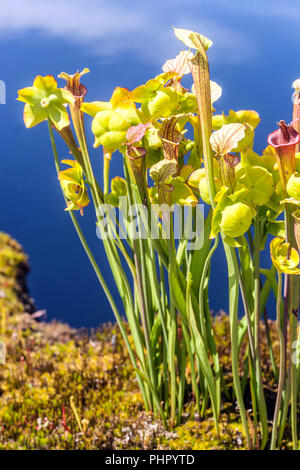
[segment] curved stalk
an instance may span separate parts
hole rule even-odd
[[[137,369],[137,363],[126,332],[120,315],[118,309],[116,305],[109,289],[100,270],[94,257],[82,232],[75,215],[72,211],[69,211],[69,214],[72,221],[77,234],[82,245],[94,270],[100,284],[107,298],[118,323],[121,333],[129,353],[130,358],[132,362],[134,368]],[[58,174],[60,170],[60,164],[55,142],[51,121],[48,119],[48,127],[51,144],[54,157],[55,165]],[[144,400],[146,408],[148,408],[147,401],[145,393],[145,389],[142,381],[139,376],[137,376],[139,384]]]
[[[176,341],[177,331],[176,312],[175,308],[174,295],[172,283],[172,275],[177,271],[176,254],[174,241],[173,234],[173,223],[172,214],[170,214],[170,235],[167,239],[168,252],[169,256],[169,269],[168,271],[169,275],[170,297],[170,309],[169,338],[168,342],[169,346],[169,362],[170,370],[171,392],[171,424],[175,425],[176,407],[176,372],[175,361]]]
[[[268,433],[267,412],[261,370],[260,340],[260,317],[261,313],[260,306],[260,238],[259,215],[258,213],[255,218],[254,254],[254,320],[255,362],[257,390],[258,405],[260,417],[262,436],[261,448],[264,449],[268,439]]]
[[[285,343],[284,336],[282,328],[281,313],[282,287],[282,276],[278,271],[278,282],[277,305],[276,309],[277,315],[276,322],[276,326],[280,344],[280,359],[279,376],[277,396],[274,414],[270,450],[276,450],[277,435],[279,416],[282,400],[282,396],[285,382],[286,374],[286,370],[285,366],[286,362],[285,355]]]
[[[212,330],[212,326],[209,320],[209,324],[205,325],[202,334],[207,336],[207,340],[208,340],[213,359],[216,379],[216,385],[217,407],[218,417],[220,412],[221,396],[221,374],[219,358]],[[199,311],[200,321],[205,318],[204,297],[204,290],[205,282],[207,274],[211,261],[212,257],[218,246],[219,242],[219,236],[217,235],[215,242],[208,255],[205,261],[201,277],[199,289]],[[209,311],[208,314],[209,317]]]
[[[218,412],[218,399],[217,399],[215,382],[211,367],[204,342],[201,334],[197,326],[195,314],[193,308],[191,296],[192,277],[190,271],[188,271],[187,280],[186,299],[187,311],[187,315],[194,347],[199,361],[200,367],[206,382],[207,388],[209,392],[211,401],[216,431],[219,437],[219,430],[218,421],[219,417]]]
[[[106,198],[106,197],[109,192],[109,172],[111,157],[111,153],[106,151],[107,150],[103,149],[103,159],[104,157],[103,164],[103,186],[104,198]]]
[[[237,400],[248,447],[252,450],[252,443],[250,435],[245,407],[244,403],[239,374],[239,363],[238,359],[239,355],[238,344],[238,303],[239,289],[238,274],[239,270],[235,252],[233,248],[223,242],[225,252],[227,260],[228,269],[229,291],[229,306],[230,324],[231,338],[232,360],[232,369],[234,385]]]
[[[286,376],[284,389],[282,393],[282,407],[280,411],[280,420],[278,432],[278,438],[277,445],[279,449],[281,446],[284,434],[286,428],[288,423],[288,419],[287,419],[290,402],[291,396],[291,371],[289,366],[288,373],[286,370]]]
[[[216,193],[214,177],[213,155],[210,143],[210,137],[212,130],[211,104],[209,66],[205,50],[201,43],[201,48],[190,62],[191,69],[197,98],[200,124],[199,130],[199,134],[202,138],[204,161],[206,175],[211,205],[213,210],[215,207],[215,197]],[[234,384],[242,421],[248,445],[250,449],[252,446],[243,399],[239,375],[239,359],[238,336],[238,299],[239,293],[238,274],[239,270],[235,250],[223,242],[228,267],[229,289],[230,317],[230,321],[232,348],[232,364]]]
[[[143,270],[142,262],[143,252],[142,253],[143,247],[142,240],[138,240],[134,238],[133,241],[133,246],[134,260],[136,269],[137,277],[137,288],[139,297],[140,305],[141,318],[144,334],[147,352],[149,372],[152,385],[154,390],[156,389],[157,385],[153,359],[153,354],[150,337],[150,330],[148,304],[146,300],[145,293],[145,285],[147,281],[145,274]],[[133,205],[134,201],[133,195],[130,186],[130,181],[126,163],[124,160],[124,170],[126,177],[129,200],[130,204]]]
[[[247,326],[248,338],[250,347],[251,359],[254,363],[255,361],[255,357],[256,357],[254,340],[252,330],[252,324],[251,317],[247,300],[247,297],[243,279],[240,271],[239,266],[237,266],[238,272],[237,272],[243,305],[247,322]],[[243,262],[243,258],[240,258],[241,265]]]
[[[108,257],[114,277],[116,283],[121,296],[128,319],[129,325],[132,330],[133,336],[139,357],[145,373],[142,375],[147,376],[147,371],[145,367],[145,363],[141,332],[136,322],[131,292],[129,284],[121,264],[114,242],[108,238],[104,238],[103,242],[107,257]],[[99,214],[101,207],[102,200],[97,189],[97,183],[93,171],[87,147],[82,114],[80,110],[77,106],[71,106],[71,113],[74,126],[81,151],[86,171],[86,176],[90,185],[98,223],[100,221]],[[128,257],[125,247],[117,236],[117,244],[126,261]],[[151,385],[151,390],[156,390],[155,386]],[[161,407],[157,407],[161,410],[162,419],[164,419],[162,412]],[[157,403],[157,397],[153,395],[153,396]],[[146,383],[149,383],[148,376]]]
[[[293,351],[292,346],[297,339],[297,325],[299,305],[299,284],[298,275],[286,275],[287,285],[287,290],[285,298],[285,321],[290,321],[290,373],[291,405],[291,421],[292,429],[293,449],[297,451],[298,445],[297,420],[297,366],[292,359]],[[294,229],[294,221],[292,216],[293,208],[292,204],[285,204],[286,241],[297,250],[298,248],[295,240]]]

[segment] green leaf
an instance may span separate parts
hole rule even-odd
[[[198,168],[198,169],[192,172],[189,176],[188,180],[188,184],[191,188],[199,190],[199,186],[201,179],[205,177],[205,168]]]
[[[268,203],[274,191],[274,182],[272,174],[268,172],[265,168],[256,166],[247,166],[240,169],[236,172],[236,181],[246,186],[249,190],[249,197],[252,202],[256,205],[264,205]]]
[[[67,110],[64,105],[55,104],[57,105],[50,106],[47,108],[49,115],[50,118],[52,122],[57,128],[58,130],[62,130],[62,129],[70,124],[69,117]]]
[[[229,192],[229,190],[227,187],[223,186],[220,191],[216,194],[216,200],[217,204],[213,212],[212,223],[210,238],[214,238],[216,235],[220,230],[220,225],[222,217],[222,213],[223,209],[225,209],[227,202],[227,196]]]
[[[241,110],[236,112],[231,109],[227,117],[224,113],[221,115],[213,115],[212,121],[213,129],[220,129],[223,125],[231,123],[248,123],[254,130],[260,122],[259,114],[255,111],[251,110]]]
[[[251,165],[256,166],[260,166],[265,168],[271,173],[273,172],[274,166],[276,163],[276,156],[271,154],[270,155],[266,155],[260,156],[251,149],[247,148],[246,150],[241,153],[241,167],[243,167]]]
[[[142,119],[146,119],[146,124],[147,120],[144,116],[143,116],[141,112],[138,111],[134,102],[129,100],[121,102],[118,105],[113,107],[113,111],[114,111],[118,113],[132,126],[138,125],[141,121]]]
[[[94,147],[102,145],[106,148],[112,152],[119,148],[120,146],[126,142],[126,132],[131,125],[118,113],[113,111],[102,111],[97,113],[92,123],[92,131],[95,136],[95,142]]]
[[[24,122],[27,128],[32,127],[47,119],[49,117],[54,125],[59,131],[70,124],[68,114],[64,105],[74,103],[74,96],[67,90],[57,88],[57,81],[50,75],[45,77],[37,76],[34,81],[32,86],[18,91],[18,100],[26,103],[24,109]]]
[[[249,190],[245,185],[238,183],[235,187],[235,189],[233,193],[228,195],[229,200],[233,203],[241,202],[250,200],[249,199]]]
[[[207,180],[206,176],[205,176],[201,178],[199,184],[199,189],[201,198],[205,203],[209,205],[211,204],[208,188]],[[220,191],[222,187],[222,182],[220,178],[214,177],[214,181],[216,190],[218,192]]]
[[[223,241],[226,243],[230,246],[234,248],[238,248],[241,247],[241,244],[234,238],[228,236],[224,236]]]
[[[235,238],[239,237],[245,233],[250,228],[255,212],[251,207],[241,201],[232,205],[227,206],[223,209],[222,214],[220,225],[221,230],[223,231],[226,237]]]
[[[119,200],[120,196],[126,196],[127,194],[127,185],[125,179],[122,178],[118,176],[114,177],[111,181],[111,193],[109,193],[107,197],[107,201],[108,203],[114,205],[112,206],[118,207],[119,205]]]
[[[130,98],[134,101],[138,103],[143,103],[148,101],[154,96],[155,92],[162,88],[163,85],[161,84],[159,80],[154,79],[150,79],[150,80],[145,83],[147,84],[141,85],[139,86],[132,91],[130,93]]]
[[[149,129],[148,129],[145,134],[145,141],[147,150],[151,149],[156,150],[161,148],[162,147],[162,143],[161,139],[158,134],[159,131],[160,130],[153,127]]]
[[[155,80],[159,82],[162,86],[166,85],[170,80],[178,75],[175,71],[169,71],[162,73],[155,77]]]
[[[190,165],[184,165],[180,170],[180,175],[179,173],[178,180],[179,180],[185,183],[186,183],[189,178],[190,178],[191,174],[193,174],[194,170],[192,166]],[[198,186],[195,188],[198,189]]]
[[[198,203],[198,199],[195,196],[190,188],[183,182],[178,178],[173,178],[171,177],[166,180],[166,184],[170,184],[173,188],[172,195],[172,200],[173,204],[186,205],[190,205],[194,206]]]
[[[145,115],[149,115],[153,118],[167,118],[171,116],[175,112],[178,107],[178,96],[175,90],[168,88],[164,88],[159,90],[152,95],[151,99],[142,105],[142,111]]]
[[[176,28],[174,28],[174,33],[177,38],[181,41],[189,48],[198,49],[196,50],[201,50],[202,46],[206,51],[213,43],[211,40],[200,34],[191,30],[182,29]]]
[[[35,126],[41,122],[45,121],[48,117],[48,113],[47,112],[44,108],[38,107],[33,107],[26,103],[24,107],[24,111],[23,116],[25,125],[28,129]]]
[[[287,186],[287,191],[289,196],[294,199],[298,201],[298,205],[299,204],[300,198],[300,173],[296,172],[295,173],[291,175],[288,181]]]
[[[33,87],[34,87],[45,92],[47,95],[53,93],[57,88],[57,83],[55,79],[52,75],[42,76],[37,75],[33,83]]]
[[[275,237],[280,237],[284,238],[285,236],[285,225],[284,221],[276,220],[274,221],[268,221],[268,232]]]
[[[253,297],[254,287],[254,269],[253,262],[248,242],[245,236],[238,238],[241,245],[239,252],[239,254],[241,269],[242,278],[248,282],[244,282],[244,287],[247,297],[248,307],[250,312],[252,312],[254,307],[254,301]]]
[[[68,201],[66,210],[81,210],[89,204],[89,199],[83,178],[83,172],[82,168],[78,162],[74,160],[67,159],[60,162],[71,167],[59,172],[58,177],[61,184],[62,189]]]
[[[44,96],[44,93],[40,90],[35,87],[31,86],[32,87],[27,87],[23,89],[18,91],[18,96],[17,100],[22,102],[27,103],[30,105],[40,105],[41,101]]]
[[[270,245],[270,251],[273,264],[276,267],[277,271],[281,273],[298,275],[300,274],[299,261],[299,255],[298,250],[293,247],[291,247],[289,243],[285,243],[284,238],[278,238],[273,239]]]
[[[82,102],[81,107],[81,111],[93,117],[95,117],[98,112],[109,110],[112,110],[112,104],[109,102],[97,101],[96,101],[88,103],[89,102]]]
[[[192,93],[187,92],[183,94],[182,93],[178,93],[179,104],[180,108],[180,113],[184,114],[195,113],[197,112],[197,106],[198,108],[197,100],[196,96]]]
[[[156,149],[150,149],[152,148],[148,149],[145,157],[146,163],[146,168],[150,168],[161,160],[162,156],[161,150],[160,148]]]
[[[118,176],[116,177],[114,177],[111,181],[111,190],[120,196],[128,194],[127,193],[127,188],[126,181],[125,179]]]
[[[266,277],[270,283],[271,286],[275,296],[275,298],[277,298],[278,292],[278,286],[276,274],[277,272],[274,268],[272,269],[260,269],[260,273]]]

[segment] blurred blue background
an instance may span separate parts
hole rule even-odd
[[[30,291],[38,309],[46,308],[48,319],[62,319],[74,326],[96,326],[105,321],[113,320],[108,304],[77,238],[67,214],[57,180],[47,132],[47,124],[42,124],[30,130],[25,129],[22,118],[23,104],[16,101],[17,90],[30,85],[37,74],[57,76],[62,70],[71,73],[86,66],[92,70],[83,80],[88,89],[87,100],[108,100],[115,86],[119,85],[131,89],[160,73],[162,64],[185,47],[174,36],[171,26],[196,30],[212,39],[215,43],[209,51],[211,78],[223,87],[223,96],[215,105],[217,112],[242,109],[256,109],[262,120],[256,132],[255,150],[259,152],[266,147],[266,138],[279,119],[292,120],[291,82],[300,76],[299,50],[300,46],[299,25],[300,13],[299,2],[292,0],[287,4],[278,0],[244,2],[232,0],[226,2],[219,0],[152,1],[147,4],[134,0],[130,2],[91,0],[85,2],[77,0],[16,0],[1,3],[0,79],[5,81],[7,88],[6,105],[0,105],[1,139],[0,176],[1,230],[9,233],[22,243],[29,256],[32,270],[29,279]],[[226,264],[220,251],[213,261],[213,282],[211,288],[211,308],[215,311],[222,309],[227,310],[227,298]],[[92,246],[97,249],[101,242],[96,238],[95,223],[91,208],[87,209],[84,219]],[[102,247],[96,251],[108,284],[113,285]],[[92,151],[97,176],[101,177],[102,157],[98,149]],[[121,157],[115,156],[112,171],[113,176],[121,167]],[[59,146],[61,160],[66,156],[65,146]],[[269,265],[269,253],[263,256],[263,266]],[[272,303],[269,314],[273,317]]]

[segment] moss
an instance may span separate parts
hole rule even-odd
[[[173,429],[165,430],[160,420],[155,419],[151,413],[145,413],[136,378],[119,332],[115,325],[108,324],[89,334],[83,330],[77,331],[64,324],[36,322],[29,314],[24,313],[24,299],[20,282],[20,273],[26,272],[27,258],[18,244],[6,235],[0,233],[0,292],[5,292],[0,297],[2,322],[7,353],[6,363],[0,366],[0,449],[219,449],[245,449],[238,413],[231,403],[223,402],[220,424],[220,436],[216,435],[210,409],[202,419],[195,415],[195,405],[192,396],[185,405],[182,424]],[[229,322],[226,314],[221,314],[214,319],[215,334],[227,385],[231,387],[230,346]],[[262,346],[265,380],[267,384],[271,376],[270,362],[264,340]],[[70,403],[70,397],[74,397],[75,406],[81,422],[79,426]],[[270,323],[271,332],[277,352],[274,329]],[[240,355],[246,351],[244,344]]]
[[[226,413],[222,413],[220,420],[221,423],[219,436],[217,436],[215,429],[214,424],[212,419],[206,419],[199,423],[191,420],[182,425],[178,426],[175,433],[176,437],[164,443],[165,448],[174,450],[178,449],[187,450],[224,450],[241,449],[245,448],[241,427],[238,421],[231,421]]]

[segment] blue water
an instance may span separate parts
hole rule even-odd
[[[72,37],[63,39],[47,32],[24,28],[16,33],[2,34],[0,45],[1,72],[0,79],[5,81],[7,86],[7,105],[0,105],[1,137],[0,177],[1,230],[9,233],[22,243],[30,258],[31,272],[29,279],[30,292],[35,301],[37,309],[47,309],[47,319],[55,318],[64,320],[74,326],[96,326],[105,321],[113,320],[108,304],[77,238],[68,215],[64,210],[64,202],[58,185],[45,123],[30,130],[25,129],[22,119],[23,105],[16,101],[17,89],[31,85],[36,74],[57,76],[62,70],[71,73],[88,65],[92,72],[83,79],[88,88],[87,100],[108,100],[115,86],[119,85],[131,89],[160,72],[159,61],[155,60],[153,64],[143,58],[143,54],[124,50],[105,57],[85,45],[72,41]],[[291,82],[300,75],[299,50],[300,40],[288,20],[277,16],[261,15],[253,16],[230,9],[214,13],[208,3],[204,1],[207,19],[214,20],[218,14],[218,20],[234,30],[248,33],[249,47],[244,43],[245,61],[242,56],[223,58],[222,37],[211,52],[211,78],[223,86],[223,97],[216,103],[217,111],[233,109],[256,109],[263,120],[256,132],[255,148],[258,152],[266,146],[266,137],[276,126],[275,122],[281,119],[291,120]],[[213,260],[211,294],[211,306],[212,310],[227,309],[227,296],[226,265],[223,254],[220,250]],[[108,284],[112,286],[112,279],[100,241],[96,237],[94,216],[89,206],[83,220],[86,230],[86,234],[95,250]],[[98,148],[92,152],[97,175],[101,175],[101,156]],[[112,165],[112,175],[117,175],[121,168],[121,158],[115,155]],[[181,44],[171,39],[170,44],[170,57],[181,49]],[[196,27],[197,22],[194,16],[192,21],[185,20],[183,27]],[[165,43],[161,53],[161,64],[166,60],[168,47]],[[67,157],[64,145],[59,145],[60,158]],[[167,31],[174,22],[171,18],[163,20]],[[263,255],[263,266],[269,266],[269,253]],[[144,48],[151,48],[151,41],[145,40]],[[201,17],[200,12],[195,5],[193,10]],[[269,306],[272,317],[273,303]],[[92,137],[89,132],[89,140],[92,145]]]

